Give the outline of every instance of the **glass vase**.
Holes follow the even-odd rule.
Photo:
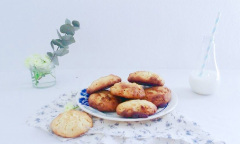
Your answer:
[[[30,70],[31,74],[32,82],[33,87],[38,88],[45,88],[53,86],[56,84],[55,67],[56,66],[52,66],[47,69],[38,68],[36,67],[32,67]]]
[[[215,42],[213,37],[204,37],[202,44],[202,47],[200,56],[200,60],[197,65],[196,67],[197,68],[193,70],[189,77],[189,83],[192,90],[194,92],[201,95],[210,95],[214,93],[217,89],[220,83],[220,75],[217,63],[216,57],[216,53]]]

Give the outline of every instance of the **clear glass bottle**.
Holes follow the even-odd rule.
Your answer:
[[[192,91],[198,94],[205,95],[209,95],[214,93],[218,87],[220,83],[220,75],[219,70],[217,64],[215,51],[216,51],[215,47],[215,43],[214,38],[210,37],[204,37],[202,44],[201,56],[200,60],[196,69],[192,71],[189,77],[189,83],[191,87]]]
[[[31,74],[32,82],[33,87],[40,88],[45,88],[53,86],[56,84],[55,67],[53,64],[50,68],[46,69],[42,69],[34,67],[30,69]]]

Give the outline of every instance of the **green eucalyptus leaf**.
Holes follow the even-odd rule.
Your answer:
[[[52,60],[52,61],[55,65],[59,65],[58,57],[56,56],[54,56]]]
[[[67,48],[63,48],[61,49],[60,49],[54,52],[56,54],[54,55],[61,56],[65,55],[70,52],[69,51]]]
[[[62,36],[62,40],[69,40],[73,38],[73,36],[71,35],[64,35],[66,36]]]
[[[54,48],[53,39],[50,43],[53,50],[54,50]]]
[[[78,21],[74,20],[73,19],[72,24],[73,26],[79,28],[80,28],[80,23]]]
[[[74,37],[71,37],[67,40],[62,40],[62,44],[65,46],[67,46],[73,43],[75,43],[75,41]]]
[[[64,48],[65,47],[63,43],[61,42],[63,41],[59,39],[56,39],[52,40],[52,42],[53,44],[59,46],[57,47]]]
[[[62,37],[58,30],[57,31],[57,32],[59,39],[62,39]]]
[[[50,58],[51,59],[53,57],[53,53],[51,52],[47,52],[47,54]]]
[[[65,24],[71,24],[71,21],[68,19],[66,19],[65,22]]]
[[[69,48],[69,46],[67,45],[65,46],[63,47],[65,48]]]
[[[75,34],[75,30],[73,26],[69,24],[65,24],[60,27],[60,32],[63,33],[70,35],[74,35]]]

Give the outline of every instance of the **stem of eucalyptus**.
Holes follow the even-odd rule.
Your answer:
[[[52,62],[53,58],[57,55],[55,53],[53,53],[53,55],[51,59]],[[58,47],[56,51],[59,50],[60,47]],[[54,52],[55,52],[55,51]]]

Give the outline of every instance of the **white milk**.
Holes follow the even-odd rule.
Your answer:
[[[204,95],[208,95],[213,94],[216,90],[220,82],[220,77],[218,72],[217,74],[217,71],[208,70],[204,70],[202,76],[199,76],[199,71],[193,71],[191,74],[189,78],[189,81],[192,91],[198,94]]]

